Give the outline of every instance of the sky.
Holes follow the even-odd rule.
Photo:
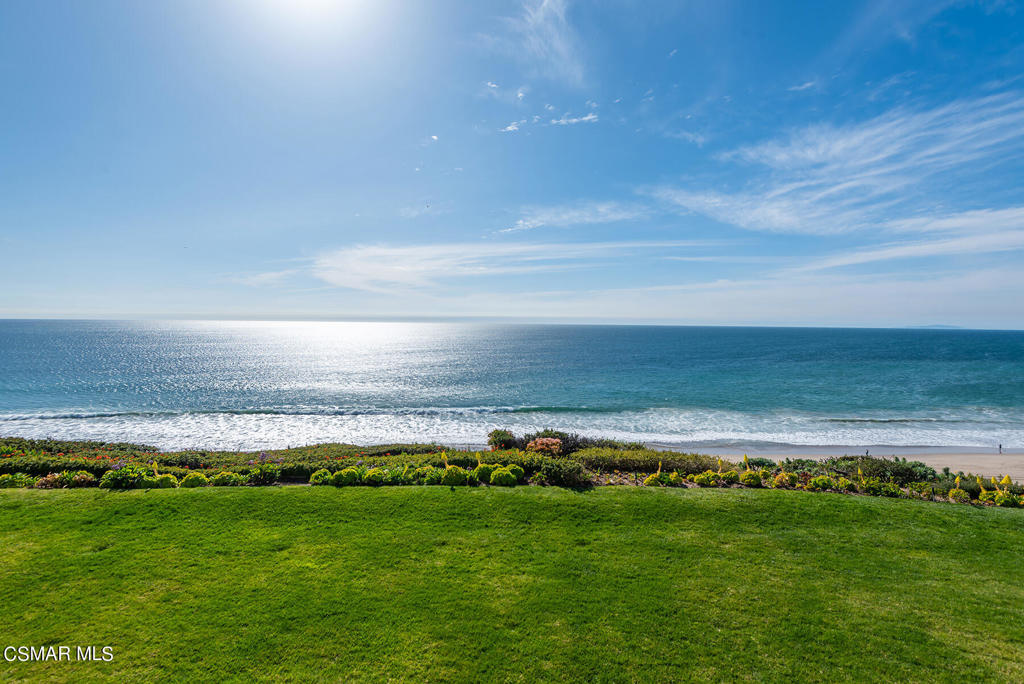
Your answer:
[[[156,0],[5,0],[0,15],[0,317],[140,317],[323,318],[492,317],[525,320],[747,325],[956,326],[1024,329],[1024,5],[1011,1],[869,0],[864,2],[628,1]]]

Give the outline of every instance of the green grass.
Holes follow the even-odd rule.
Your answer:
[[[552,488],[319,488],[289,487],[110,492],[93,490],[0,490],[0,646],[49,644],[113,646],[113,663],[7,663],[0,659],[0,681],[211,681],[281,680],[582,681],[723,680],[1024,681],[1024,511],[786,491],[604,488],[584,493]]]

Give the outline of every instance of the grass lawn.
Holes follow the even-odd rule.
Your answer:
[[[0,681],[290,680],[577,681],[725,680],[1024,681],[1024,511],[789,491],[602,488],[583,493],[553,488],[330,488],[282,487],[109,492],[94,490],[1,490],[0,499],[0,646],[112,645],[114,662],[0,663]]]

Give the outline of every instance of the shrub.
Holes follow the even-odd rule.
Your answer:
[[[660,473],[655,473],[646,477],[643,481],[643,485],[648,487],[655,486],[663,486]]]
[[[472,472],[479,482],[484,483],[490,483],[490,477],[494,470],[498,469],[500,466],[496,464],[485,464],[481,463],[476,466]]]
[[[708,470],[703,473],[693,476],[692,481],[700,487],[709,487],[716,486],[718,483],[716,474],[713,470]]]
[[[1018,497],[1012,493],[1007,491],[998,491],[995,496],[993,501],[996,506],[1005,507],[1017,507],[1020,502]]]
[[[807,484],[807,489],[813,491],[824,491],[834,489],[836,489],[836,481],[830,476],[825,475],[813,477]]]
[[[60,488],[64,486],[60,479],[60,474],[56,473],[51,473],[47,475],[37,479],[34,484],[33,487],[37,489],[49,489]]]
[[[926,500],[931,500],[933,493],[933,487],[930,483],[924,482],[912,482],[907,485],[908,495]]]
[[[157,488],[177,488],[179,485],[177,478],[172,474],[163,474],[155,477]]]
[[[141,489],[155,489],[159,488],[159,484],[157,478],[154,476],[147,476],[142,478],[136,486]]]
[[[958,503],[970,503],[971,499],[970,495],[964,489],[957,488],[949,490],[948,497],[951,502]]]
[[[533,452],[553,455],[557,455],[561,453],[562,444],[560,439],[552,437],[541,437],[531,441],[526,445],[526,449]]]
[[[386,473],[383,469],[376,467],[375,468],[371,468],[363,475],[362,482],[367,485],[372,486],[379,486],[383,484],[385,479]]]
[[[210,479],[210,483],[214,486],[242,486],[245,482],[245,478],[238,473],[227,471],[221,471],[215,475]]]
[[[0,474],[0,488],[20,488],[31,487],[36,482],[36,478],[24,473]]]
[[[602,447],[584,449],[573,454],[573,460],[579,460],[587,469],[607,471],[617,470],[625,472],[655,472],[660,461],[665,470],[675,470],[685,474],[698,474],[717,467],[717,458],[702,454],[691,454],[668,451],[658,451],[646,449],[633,449],[625,450]],[[732,463],[725,463],[727,467],[732,467]]]
[[[429,486],[440,485],[443,478],[443,469],[431,467],[423,476],[423,484]]]
[[[751,469],[765,469],[772,470],[776,467],[776,463],[770,459],[763,457],[748,458],[748,467]]]
[[[537,483],[578,489],[589,487],[592,483],[583,464],[575,460],[560,458],[546,458],[541,460],[533,478]]]
[[[441,480],[441,484],[445,486],[463,486],[467,484],[468,471],[460,467],[452,465],[444,469]]]
[[[739,482],[740,478],[739,473],[735,470],[728,470],[727,472],[721,473],[719,477],[724,483],[729,484],[734,484]]]
[[[506,468],[497,468],[491,475],[490,484],[498,486],[513,486],[517,483],[515,476]]]
[[[92,473],[82,470],[73,474],[68,485],[67,486],[72,488],[83,487],[88,487],[97,486],[98,482],[97,478]]]
[[[855,474],[864,477],[876,478],[880,481],[892,481],[899,485],[904,485],[916,481],[934,481],[937,477],[936,470],[921,462],[897,458],[889,459],[866,456],[844,456],[830,458],[819,461],[811,459],[787,459],[783,464],[784,470],[805,471],[817,475],[836,473],[852,478]]]
[[[278,465],[271,463],[261,463],[249,471],[248,476],[248,483],[257,486],[265,486],[274,484],[280,479],[281,469]]]
[[[109,470],[102,475],[99,487],[111,489],[130,489],[140,486],[144,478],[149,476],[149,470],[133,464],[126,464],[117,469]]]
[[[745,486],[757,488],[762,486],[762,480],[759,473],[752,471],[746,471],[739,476],[739,482]]]
[[[505,467],[511,472],[518,482],[522,482],[525,478],[525,471],[522,467],[517,464],[511,464]]]
[[[872,477],[866,477],[861,480],[858,486],[859,492],[872,496],[880,496],[883,492],[882,482],[878,478]]]
[[[205,474],[197,472],[192,472],[184,477],[179,484],[179,487],[186,488],[204,487],[209,485],[209,481]]]
[[[848,492],[855,492],[857,489],[856,483],[849,479],[845,477],[839,477],[836,482],[836,487],[839,491]]]
[[[312,474],[309,481],[310,484],[316,486],[322,486],[331,484],[332,474],[328,469],[319,469]]]
[[[796,473],[783,471],[775,476],[772,483],[775,488],[788,488],[795,487],[797,484],[799,479]]]
[[[645,448],[644,443],[625,443],[609,439],[585,437],[575,433],[568,433],[550,429],[546,429],[515,439],[515,446],[522,449],[528,448],[528,444],[538,439],[556,439],[560,441],[560,448],[556,455],[564,457],[585,449],[598,448],[610,450],[641,450]]]
[[[332,485],[337,487],[354,485],[358,483],[360,478],[357,469],[349,467],[337,472],[332,476],[331,483]]]
[[[514,447],[516,440],[513,434],[507,430],[495,429],[488,434],[488,444],[495,450],[502,449],[510,449]]]
[[[892,482],[883,482],[881,485],[881,492],[882,496],[896,498],[903,497],[905,492],[896,484]]]
[[[982,489],[978,497],[978,500],[983,503],[994,503],[997,491],[988,490]]]

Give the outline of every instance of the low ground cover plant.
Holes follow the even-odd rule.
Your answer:
[[[99,486],[105,489],[154,489],[217,486],[264,486],[287,482],[327,486],[512,486],[525,484],[577,488],[622,484],[668,487],[762,487],[1016,507],[1024,505],[1024,487],[1007,477],[986,479],[945,469],[940,473],[920,462],[864,456],[845,456],[816,461],[795,458],[774,464],[766,458],[743,459],[741,465],[709,455],[648,449],[641,445],[587,438],[574,434],[547,430],[519,437],[508,431],[496,430],[488,436],[492,451],[446,450],[436,445],[388,445],[373,447],[333,444],[265,452],[158,452],[144,445],[0,438],[0,488],[28,488],[47,489]]]

